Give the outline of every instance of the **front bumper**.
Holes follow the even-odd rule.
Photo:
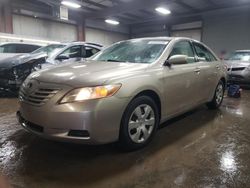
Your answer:
[[[23,128],[35,134],[45,138],[59,141],[89,144],[103,144],[117,141],[119,138],[120,124],[123,113],[129,101],[129,98],[116,98],[115,96],[98,100],[91,100],[83,102],[60,104],[56,104],[54,100],[56,100],[58,96],[54,96],[51,101],[41,106],[34,106],[20,101],[20,111],[17,113],[19,121]]]
[[[8,90],[17,91],[20,87],[22,83],[22,81],[11,80],[9,79],[4,79],[0,78],[0,88],[5,89],[3,90]]]
[[[250,84],[250,70],[246,68],[247,69],[245,69],[241,71],[228,71],[228,83],[244,84]]]

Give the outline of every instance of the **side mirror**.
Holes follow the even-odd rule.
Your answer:
[[[166,61],[165,65],[169,66],[173,64],[173,65],[177,65],[186,64],[188,63],[188,56],[184,55],[174,55],[172,56]]]
[[[69,56],[61,54],[62,55],[57,56],[56,60],[64,60],[69,59]]]

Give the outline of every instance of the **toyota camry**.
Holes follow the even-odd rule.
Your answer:
[[[37,135],[50,139],[90,144],[101,144],[119,141],[122,147],[131,150],[140,148],[148,144],[152,139],[160,123],[186,112],[202,104],[206,104],[211,109],[217,109],[222,104],[226,80],[226,69],[215,54],[205,45],[197,41],[187,38],[178,38],[159,37],[151,38],[133,39],[116,43],[98,53],[93,57],[87,60],[38,71],[30,75],[22,85],[19,93],[20,109],[17,113],[20,122],[23,128]]]

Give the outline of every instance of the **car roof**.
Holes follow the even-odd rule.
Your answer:
[[[160,37],[148,37],[138,38],[130,39],[127,41],[140,40],[163,40],[167,41],[166,40],[170,41],[185,40],[191,40],[195,42],[197,42],[203,44],[203,43],[197,40],[191,38],[183,37],[167,37],[164,36]]]
[[[147,37],[139,38],[129,39],[132,40],[140,39],[143,40],[173,40],[184,39],[195,40],[190,38],[184,37],[167,37],[163,36],[161,37]]]
[[[13,45],[18,44],[28,45],[39,46],[43,46],[39,44],[30,43],[22,42],[2,42],[4,43],[0,43],[0,46],[8,44],[15,44]]]
[[[250,50],[237,50],[234,52],[250,52]]]
[[[91,45],[100,47],[104,47],[102,45],[95,43],[84,42],[80,42],[76,41],[77,42],[63,42],[58,44],[60,44],[69,46],[67,45]]]

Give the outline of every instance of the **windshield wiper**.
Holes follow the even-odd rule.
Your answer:
[[[104,61],[111,62],[124,62],[122,61],[110,59]]]

